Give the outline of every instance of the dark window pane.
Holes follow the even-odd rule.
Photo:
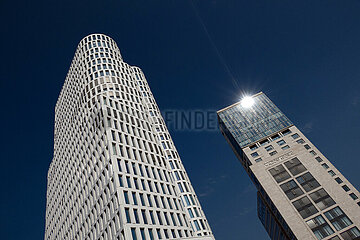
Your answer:
[[[285,165],[293,175],[296,175],[300,173],[305,171],[306,169],[300,162],[298,158],[294,158],[284,163]]]
[[[320,185],[310,173],[309,172],[295,179],[299,182],[306,192],[308,192],[320,186]]]
[[[282,165],[280,165],[270,169],[269,171],[274,178],[279,183],[285,180],[290,178],[290,176],[289,174]]]
[[[302,195],[303,193],[303,192],[299,187],[294,180],[292,180],[288,182],[283,184],[280,186],[289,199],[291,200],[297,197]]]
[[[310,201],[308,198],[309,197],[304,197],[298,200],[293,202],[293,204],[300,214],[304,219],[318,212],[318,211],[315,207]]]
[[[323,210],[335,204],[334,200],[330,197],[324,189],[321,189],[315,192],[310,194],[311,199],[316,203],[317,207],[321,210]]]

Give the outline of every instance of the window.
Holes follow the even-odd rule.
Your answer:
[[[275,148],[271,145],[270,145],[266,147],[265,148],[266,151],[270,151],[274,149]]]
[[[128,208],[125,208],[125,212],[127,223],[131,223],[131,220],[129,210]]]
[[[142,227],[140,230],[142,240],[146,240],[145,233],[144,229]]]
[[[281,146],[287,143],[283,140],[281,140],[276,143],[280,146]]]
[[[314,158],[319,162],[320,162],[324,161],[319,157]]]
[[[133,240],[137,240],[137,237],[135,228],[131,228],[132,238]]]
[[[350,191],[350,189],[347,185],[343,185],[342,187],[346,192]]]
[[[306,150],[307,148],[307,150],[311,148],[308,144],[305,144],[304,146]]]
[[[330,167],[325,163],[323,163],[322,166],[324,169],[328,169]]]
[[[350,193],[352,194],[349,194],[353,200],[357,200],[358,198],[354,193]]]
[[[290,178],[290,176],[289,174],[282,165],[280,165],[270,169],[269,171],[270,173],[278,183],[279,183],[285,180]]]
[[[259,158],[255,160],[255,162],[259,162],[263,160],[260,158]]]
[[[273,141],[278,139],[281,137],[277,134],[271,137],[272,142]]]
[[[285,136],[291,133],[291,130],[287,129],[285,130],[281,133]]]
[[[297,197],[302,195],[304,193],[296,183],[294,180],[290,180],[290,181],[281,185],[280,186],[289,199],[290,200],[291,200]]]
[[[260,145],[262,146],[267,144],[268,142],[269,144],[269,140],[265,139],[265,140],[259,142]]]
[[[358,239],[359,236],[360,238],[360,232],[357,227],[354,227],[350,229],[345,232],[340,234],[343,239],[346,240],[353,240]]]
[[[260,155],[256,152],[255,152],[251,154],[252,157],[256,157]]]
[[[331,210],[324,213],[326,217],[331,223],[335,228],[338,232],[339,231],[344,228],[351,225],[352,223],[351,221],[346,215],[340,208],[341,207],[335,207],[335,208]]]
[[[129,200],[128,193],[127,191],[124,191],[124,196],[125,202],[126,204],[130,204]]]
[[[328,172],[331,176],[335,176],[336,175],[334,171],[332,170],[328,171]]]
[[[334,179],[336,180],[335,181],[339,184],[341,184],[343,181],[338,177]]]
[[[306,169],[299,160],[298,158],[294,158],[284,163],[285,165],[294,176],[300,173],[305,171]]]
[[[321,215],[318,216],[306,222],[307,224],[311,229],[317,238],[319,240],[320,240],[334,233],[333,229],[329,226]]]
[[[300,139],[296,141],[296,143],[301,144],[305,143],[306,142],[302,139]]]
[[[317,155],[315,151],[311,150],[310,153],[311,154],[314,156]]]
[[[276,152],[278,151],[272,151],[274,152],[270,152],[269,155],[272,156],[278,153]]]
[[[290,146],[288,145],[286,145],[280,148],[283,150],[285,150],[290,148]]]
[[[320,186],[320,185],[315,179],[309,172],[308,172],[301,176],[296,178],[296,179],[304,189],[307,193],[308,192]]]
[[[315,192],[310,194],[310,198],[312,199],[320,210],[323,210],[335,204],[335,202],[327,193],[324,189],[321,189]]]
[[[300,136],[296,133],[290,136],[294,139],[300,138],[298,137]]]
[[[304,219],[318,212],[318,211],[315,207],[310,201],[308,198],[309,197],[304,197],[298,200],[293,202],[294,207],[295,207],[303,218]]]
[[[256,145],[252,145],[251,147],[250,145],[250,150],[252,150],[252,151],[258,148],[258,146]]]

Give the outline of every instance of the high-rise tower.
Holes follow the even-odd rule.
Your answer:
[[[140,68],[131,66],[124,62],[116,44],[110,37],[100,34],[93,34],[82,39],[76,51],[55,108],[54,156],[49,168],[48,175],[45,239],[102,239],[141,240],[176,239],[190,239],[213,240],[214,238],[201,206],[188,177],[143,73]]]
[[[269,99],[264,93],[259,93],[251,97],[246,97],[240,102],[218,111],[218,118],[221,131],[258,190],[258,216],[268,233],[271,239],[277,239],[305,240],[318,239],[345,240],[360,239],[360,193],[354,187],[329,161],[291,122]]]

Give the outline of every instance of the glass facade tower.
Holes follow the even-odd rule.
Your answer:
[[[55,108],[54,155],[48,171],[45,240],[61,239],[122,240],[194,239],[205,240],[214,240],[210,227],[176,149],[142,70],[123,61],[119,48],[110,37],[100,34],[92,34],[81,40],[76,51]]]
[[[257,196],[258,216],[272,240],[279,240],[285,239],[296,240],[324,239],[339,240],[347,240],[360,239],[360,193],[329,161],[275,105],[264,93],[260,92],[247,100],[246,104],[242,101],[218,111],[218,119],[221,132],[242,164],[258,191]]]

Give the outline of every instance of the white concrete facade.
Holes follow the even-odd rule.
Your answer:
[[[131,66],[124,62],[116,43],[108,36],[101,34],[91,34],[80,41],[55,108],[54,156],[49,168],[47,194],[45,239],[107,239],[136,240],[185,239],[214,240],[210,227],[169,133],[143,73],[140,68]]]

